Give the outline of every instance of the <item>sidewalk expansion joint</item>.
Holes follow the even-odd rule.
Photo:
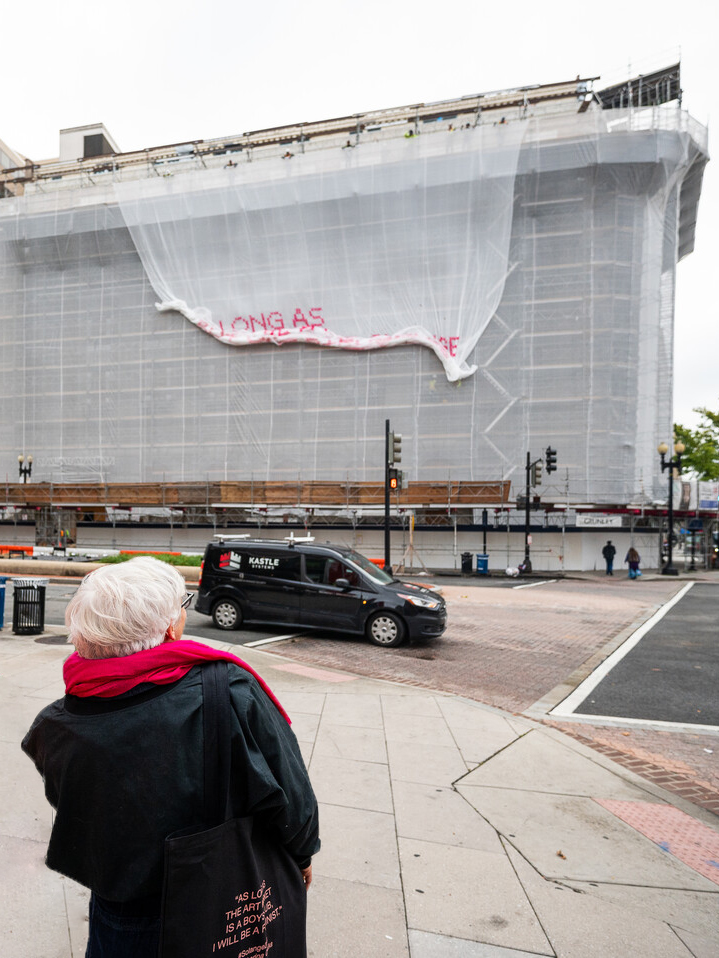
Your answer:
[[[517,743],[521,739],[530,733],[537,730],[530,728],[522,733],[518,733],[514,739],[468,770],[450,783],[453,788],[465,778],[488,762],[494,759],[504,751]]]
[[[508,837],[498,832],[500,843],[503,847],[509,863],[521,888],[540,928],[548,944],[552,951],[552,957],[557,958],[557,951],[543,922],[533,903],[530,895],[517,871],[516,867],[507,853],[507,846],[510,846],[514,851],[542,880],[551,884],[560,885],[562,883],[551,879],[547,879],[539,870],[520,850]]]
[[[397,856],[399,880],[402,903],[402,911],[407,942],[409,947],[409,937],[410,923],[407,902],[407,890],[405,886],[405,879],[400,846],[400,836],[397,821],[397,808],[395,800],[395,783],[391,773],[389,762],[389,744],[387,740],[386,714],[385,702],[380,694],[379,703],[382,725],[382,729],[385,752],[388,758],[388,776],[393,824],[393,830],[395,838],[395,847]]]

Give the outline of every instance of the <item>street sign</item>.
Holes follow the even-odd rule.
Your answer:
[[[577,513],[576,520],[577,527],[621,527],[623,523],[622,515],[616,515],[596,513]]]

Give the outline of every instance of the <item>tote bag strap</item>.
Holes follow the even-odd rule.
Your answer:
[[[202,666],[201,672],[203,695],[204,782],[205,819],[209,827],[223,823],[228,818],[231,753],[231,715],[228,667],[226,662],[218,661]]]

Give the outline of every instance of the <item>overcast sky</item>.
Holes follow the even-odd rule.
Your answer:
[[[681,54],[684,107],[705,124],[716,110],[711,69],[719,54],[719,4],[711,0],[643,4],[610,0],[596,6],[561,0],[516,0],[508,4],[475,0],[365,0],[361,4],[334,0],[275,0],[268,4],[218,0],[125,0],[120,4],[63,0],[39,0],[4,16],[1,60],[0,140],[34,160],[58,156],[58,129],[103,121],[122,150],[229,135],[290,122],[316,120],[373,109],[466,95],[514,86],[598,76],[609,81],[670,64]],[[716,261],[719,250],[719,172],[709,163],[700,204],[695,252],[679,264],[675,344],[675,420],[695,425],[694,406],[719,407],[719,316]]]

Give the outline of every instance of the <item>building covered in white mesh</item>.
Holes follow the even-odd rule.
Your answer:
[[[647,503],[666,494],[657,466],[657,444],[671,436],[675,274],[677,262],[692,250],[707,134],[680,105],[677,67],[609,91],[585,80],[398,109],[122,155],[102,126],[62,131],[60,160],[14,165],[6,153],[0,178],[0,452],[4,472],[14,474],[19,453],[34,454],[33,478],[58,481],[132,482],[247,479],[376,481],[383,479],[385,418],[403,437],[403,466],[410,480],[511,480],[522,491],[527,450],[539,457],[548,444],[557,449],[559,469],[544,495],[570,503]]]

